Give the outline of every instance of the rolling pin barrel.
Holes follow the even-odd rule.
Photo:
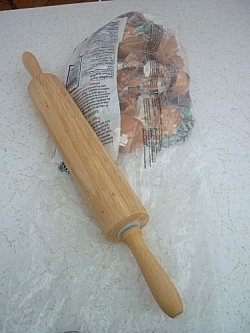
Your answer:
[[[112,242],[117,241],[117,233],[123,226],[133,221],[137,221],[141,228],[148,222],[148,214],[138,198],[127,182],[91,127],[61,82],[55,75],[42,72],[36,59],[31,53],[23,53],[23,63],[33,78],[29,85],[28,89],[29,95],[45,124],[63,160],[95,219],[108,240]]]
[[[55,75],[48,73],[43,73],[35,57],[30,52],[25,52],[22,57],[24,65],[33,78],[28,87],[29,96],[42,119],[60,154],[85,201],[108,241],[112,242],[123,241],[131,250],[148,284],[155,299],[164,312],[171,317],[175,317],[183,311],[182,303],[179,295],[173,284],[147,247],[142,238],[140,229],[144,227],[148,220],[148,214],[138,198],[101,142],[61,82]]]

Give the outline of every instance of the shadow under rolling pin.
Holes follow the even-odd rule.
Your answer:
[[[28,92],[33,104],[40,115],[62,158],[65,163],[83,198],[108,241],[113,242],[122,241],[130,248],[158,305],[166,314],[172,318],[183,312],[183,307],[181,299],[173,283],[150,251],[143,240],[141,230],[146,224],[148,220],[148,215],[144,207],[97,136],[61,82],[53,73],[43,73],[34,55],[26,51],[21,58],[32,79],[28,87]]]

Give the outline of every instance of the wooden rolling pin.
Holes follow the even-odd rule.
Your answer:
[[[173,283],[149,250],[143,240],[141,230],[148,221],[148,214],[128,183],[79,109],[60,80],[55,75],[48,73],[43,73],[34,55],[26,51],[22,57],[23,64],[33,78],[30,83],[28,89],[29,96],[40,115],[61,156],[77,186],[83,198],[107,239],[111,242],[122,241],[130,248],[156,301],[164,312],[172,318],[183,312],[182,301]]]

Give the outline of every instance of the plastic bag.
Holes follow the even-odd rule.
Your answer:
[[[157,159],[147,159],[145,153],[146,145],[134,149],[132,153],[121,153],[116,156],[117,164],[146,208],[150,216],[150,221],[143,230],[144,238],[163,267],[167,272],[179,291],[184,303],[184,313],[174,319],[170,319],[163,313],[155,302],[130,251],[121,243],[111,244],[106,241],[82,200],[69,174],[62,173],[58,168],[60,161],[53,145],[49,139],[47,147],[47,159],[42,163],[34,195],[27,218],[29,220],[28,241],[23,250],[19,252],[19,267],[16,267],[16,279],[10,281],[8,299],[3,332],[20,333],[60,333],[76,330],[82,333],[119,333],[144,332],[155,333],[223,331],[218,309],[218,293],[214,266],[213,243],[215,235],[214,214],[210,204],[212,200],[207,182],[207,171],[197,126],[195,126],[189,139],[182,145],[173,145],[170,139],[170,149],[156,149]],[[113,146],[113,158],[119,148],[120,140],[119,125],[115,124],[118,118],[114,117],[114,124],[108,123],[119,143]],[[190,99],[187,91],[181,98],[177,98],[178,108],[181,102],[190,108]],[[154,161],[149,169],[143,167],[150,161]]]
[[[190,79],[182,50],[174,33],[168,28],[157,23],[145,14],[135,12],[131,12],[120,16],[112,21],[83,41],[74,51],[69,62],[65,81],[67,89],[113,158],[117,158],[119,152],[131,152],[138,148],[144,151],[144,167],[150,166],[156,161],[156,156],[161,150],[181,141],[185,141],[194,124],[194,120],[191,114],[191,100],[189,94]]]
[[[224,332],[220,320],[218,289],[216,281],[213,247],[216,230],[214,220],[215,216],[210,204],[212,200],[206,179],[208,171],[204,159],[201,142],[196,127],[186,144],[173,147],[165,154],[159,155],[156,164],[151,168],[144,170],[143,174],[132,172],[135,162],[130,154],[133,164],[127,163],[122,170],[145,206],[151,219],[143,230],[143,235],[147,243],[176,286],[182,298],[184,306],[184,313],[174,319],[165,316],[154,300],[132,255],[125,245],[121,243],[112,244],[107,242],[82,200],[69,174],[60,172],[54,158],[54,148],[49,140],[48,160],[43,161],[27,219],[30,225],[27,235],[28,242],[18,254],[20,266],[16,267],[16,279],[10,281],[9,292],[3,333],[61,333],[72,330],[77,330],[82,333],[120,333],[143,332],[155,333],[190,332]]]

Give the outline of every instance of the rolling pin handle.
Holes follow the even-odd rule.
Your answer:
[[[58,149],[82,195],[105,235],[111,234],[111,240],[116,237],[121,239],[131,250],[157,303],[168,316],[174,317],[183,311],[182,303],[178,293],[170,279],[147,247],[142,237],[140,227],[144,226],[148,219],[146,211],[112,159],[71,97],[65,87],[55,75],[48,73],[44,75],[33,53],[25,52],[22,56],[23,63],[33,79],[29,85],[28,91],[32,101],[43,120]],[[135,220],[123,227],[116,233],[117,221],[123,222],[131,218]],[[112,189],[112,201],[110,195],[106,195],[107,188]],[[91,146],[91,161],[88,153]],[[103,193],[103,199],[100,206],[100,197]],[[85,145],[79,145],[79,141]],[[109,214],[104,212],[109,210]],[[118,207],[115,211],[114,206]]]
[[[33,79],[43,73],[42,72],[41,68],[37,60],[33,54],[29,52],[24,52],[22,56],[22,61],[25,67],[29,73],[32,77]]]
[[[145,243],[142,237],[141,231],[139,227],[132,227],[123,233],[121,236],[122,241],[129,247],[133,254],[150,289],[154,298],[164,313],[173,318],[179,314],[183,312],[183,307],[181,299],[174,285],[159,263],[157,261]]]

